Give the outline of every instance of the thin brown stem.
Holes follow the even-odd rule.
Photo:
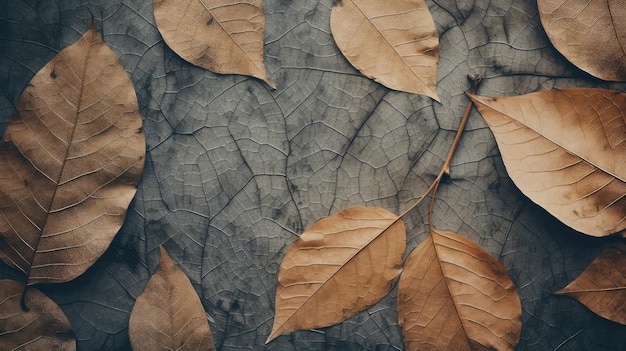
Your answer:
[[[414,203],[397,217],[400,218],[404,216],[420,204],[426,197],[426,196],[432,192],[431,197],[431,201],[429,209],[429,225],[432,231],[432,215],[436,193],[441,180],[445,174],[449,175],[450,171],[450,166],[452,158],[457,148],[462,135],[470,115],[473,105],[470,99],[469,100],[452,144],[444,161],[444,163],[436,178],[422,196]],[[472,94],[476,94],[482,77],[468,77],[469,82],[470,80],[471,86],[469,92]]]

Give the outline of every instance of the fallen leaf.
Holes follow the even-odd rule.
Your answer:
[[[405,269],[399,280],[397,309],[405,345],[408,350],[514,350],[520,338],[522,324],[520,299],[503,265],[470,240],[457,234],[433,229],[428,238],[409,255],[405,264]]]
[[[607,319],[626,325],[626,245],[620,244],[613,247],[607,248],[573,281],[564,288],[554,293],[556,294],[565,295],[575,298],[595,313]]]
[[[276,88],[267,76],[263,59],[265,17],[262,0],[239,1],[235,0],[188,0],[184,1],[170,0],[154,0],[154,14],[157,26],[167,45],[185,60],[195,65],[217,73],[226,74],[238,74],[252,76],[265,81],[272,89]]]
[[[33,288],[27,288],[25,292],[24,303],[28,310],[23,310],[21,300],[25,287],[24,283],[11,280],[0,280],[0,350],[76,350],[76,341],[69,321],[63,312],[56,303],[41,292]]]
[[[557,218],[574,229],[592,236],[605,236],[626,229],[626,142],[626,94],[604,89],[582,88],[548,90],[515,97],[492,97],[470,96],[494,134],[509,176],[523,193]]]
[[[164,249],[160,246],[161,260],[156,270],[148,282],[142,294],[138,297],[132,310],[129,322],[129,336],[133,350],[216,350],[208,322],[207,315],[197,294],[188,278],[175,264]]]
[[[332,325],[343,321],[377,302],[389,292],[392,284],[400,273],[405,249],[406,234],[404,224],[397,216],[381,208],[355,207],[346,209],[318,221],[308,228],[290,248],[282,261],[279,272],[274,322],[272,331],[266,343],[282,334],[297,330],[317,328]]]
[[[592,1],[584,0],[538,0],[538,5],[541,22],[551,42],[570,62],[588,73],[601,79],[613,81],[626,81],[626,0],[596,0]]]
[[[436,90],[437,78],[437,63],[439,56],[439,42],[437,30],[425,0],[396,0],[388,1],[366,0],[340,0],[335,3],[331,15],[331,32],[338,47],[351,64],[366,76],[392,89],[429,96],[439,101]]]
[[[145,145],[142,123],[132,82],[117,58],[98,35],[95,24],[74,44],[61,51],[34,76],[18,101],[17,111],[6,129],[0,151],[0,256],[7,263],[19,269],[28,276],[28,284],[68,281],[83,273],[105,251],[123,223],[127,208],[134,195],[143,168]]]

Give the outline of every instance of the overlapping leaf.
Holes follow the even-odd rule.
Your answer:
[[[336,2],[331,15],[331,29],[335,42],[349,62],[366,76],[392,89],[426,95],[438,100],[436,89],[437,77],[437,63],[439,56],[439,41],[437,29],[425,1],[421,0],[396,0],[388,1],[366,0],[342,0]]]
[[[132,82],[115,55],[98,35],[95,24],[74,44],[61,51],[34,76],[18,102],[16,114],[8,124],[0,150],[0,249],[3,260],[28,275],[28,284],[67,281],[81,274],[104,252],[123,223],[127,208],[134,195],[143,168],[145,145],[142,123]]]
[[[409,255],[398,286],[398,314],[407,350],[475,350],[480,349],[513,350],[519,341],[521,330],[521,304],[515,288],[502,264],[477,245],[468,239],[450,232],[432,230],[428,238]]]
[[[568,60],[581,69],[603,80],[626,81],[626,2],[622,0],[596,0],[592,1],[582,0],[538,0],[538,7],[542,24],[552,43]]]
[[[404,224],[396,215],[379,208],[356,207],[346,209],[320,220],[307,229],[290,248],[280,266],[273,328],[267,342],[282,334],[297,330],[328,326],[341,322],[377,302],[388,293],[391,285],[400,273],[405,249],[406,234]]]
[[[556,292],[556,294],[566,295],[575,298],[597,314],[603,317],[614,321],[626,325],[626,245],[620,244],[616,246],[608,248],[601,253],[577,278],[564,288]]]
[[[5,350],[76,350],[76,342],[69,321],[57,304],[41,292],[33,288],[25,289],[24,303],[28,310],[23,310],[21,301],[24,290],[24,283],[11,280],[0,280],[0,349]]]
[[[604,236],[621,231],[626,228],[626,108],[626,94],[604,89],[580,88],[543,91],[515,97],[471,97],[494,134],[509,176],[524,194],[560,220],[574,229],[593,236]]]
[[[130,316],[129,325],[129,335],[133,350],[215,350],[213,339],[205,311],[197,294],[186,275],[180,270],[168,255],[166,251],[161,247],[161,260],[155,272],[150,279],[143,292],[137,299]]]
[[[265,18],[262,0],[248,0],[244,1],[228,0],[154,0],[154,14],[157,26],[168,46],[184,59],[195,65],[217,73],[249,75],[265,81],[270,87],[275,88],[274,84],[268,78],[265,70],[263,58]]]

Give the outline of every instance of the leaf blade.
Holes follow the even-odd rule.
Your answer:
[[[266,82],[272,89],[276,88],[267,76],[263,59],[263,53],[265,18],[262,1],[256,0],[241,1],[229,0],[214,1],[198,0],[177,1],[171,0],[154,0],[154,14],[157,26],[167,45],[185,60],[197,66],[222,74],[240,74],[255,77]]]
[[[282,334],[296,330],[323,327],[338,323],[372,305],[385,296],[400,273],[405,246],[405,230],[403,222],[395,215],[380,208],[355,207],[346,209],[316,222],[303,233],[298,241],[292,245],[282,261],[279,272],[274,324],[266,343]],[[377,262],[376,252],[383,253],[379,258],[385,262]]]
[[[414,1],[396,0],[389,2],[383,2],[371,0],[341,0],[333,7],[331,15],[331,31],[337,45],[349,62],[366,76],[392,89],[426,95],[440,101],[436,91],[437,75],[437,63],[439,55],[438,33],[425,1]]]
[[[95,24],[74,44],[64,49],[36,74],[18,101],[16,113],[9,123],[0,150],[0,249],[4,261],[28,275],[28,284],[68,281],[81,274],[104,252],[121,226],[128,206],[134,195],[142,171],[145,152],[145,141],[136,97],[130,78],[115,55],[102,40],[97,32]]]
[[[133,349],[152,350],[177,350],[181,349],[204,350],[215,350],[213,338],[203,306],[197,294],[186,275],[179,269],[164,249],[160,246],[161,260],[156,270],[148,282],[142,294],[138,297],[132,310],[129,322],[129,335]]]
[[[433,229],[428,238],[413,251],[407,259],[398,287],[398,316],[407,349],[441,349],[468,350],[478,348],[505,350],[513,350],[519,341],[521,330],[521,304],[515,288],[502,264],[473,242],[457,234]]]
[[[527,196],[564,223],[578,231],[594,236],[605,236],[626,229],[626,200],[624,196],[626,192],[626,126],[623,109],[626,105],[626,94],[604,89],[584,88],[571,88],[545,91],[513,97],[490,97],[470,96],[494,134],[509,175],[519,189]]]
[[[554,293],[560,295],[567,295],[577,300],[595,313],[602,317],[618,323],[626,325],[626,310],[623,305],[626,300],[626,245],[622,244],[617,245],[606,249],[575,279],[566,286]]]

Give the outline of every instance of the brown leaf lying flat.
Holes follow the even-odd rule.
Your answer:
[[[216,350],[205,311],[197,294],[186,275],[180,270],[161,246],[161,261],[145,288],[143,293],[137,298],[129,319],[129,336],[133,350]]]
[[[22,311],[21,300],[24,289],[24,283],[10,280],[0,280],[0,350],[76,350],[76,342],[69,321],[57,304],[41,292],[33,288],[27,288],[24,301],[29,311]]]
[[[271,88],[275,89],[274,85],[267,76],[263,60],[265,18],[262,0],[154,0],[154,14],[157,26],[167,45],[184,59],[193,64],[217,73],[228,74],[238,74],[256,77],[266,82]]]
[[[397,216],[383,209],[378,208],[356,207],[343,210],[320,220],[307,229],[290,248],[282,262],[279,273],[276,297],[276,309],[273,328],[267,343],[281,334],[296,330],[317,328],[332,325],[343,321],[377,302],[389,292],[391,285],[400,273],[405,249],[406,234],[404,224]]]
[[[405,345],[408,350],[513,350],[519,341],[521,330],[521,303],[513,285],[503,265],[496,260],[480,247],[468,239],[450,232],[432,230],[428,238],[409,255],[405,264],[405,269],[398,284],[398,314]]]
[[[552,43],[568,60],[581,69],[601,79],[616,81],[626,81],[626,0],[562,0],[558,1],[550,0],[538,0],[538,5],[541,22]]]
[[[621,324],[626,325],[626,245],[621,244],[605,250],[573,281],[563,289],[559,290],[554,294],[568,295],[578,300],[598,315]]]
[[[515,97],[492,97],[470,96],[494,134],[509,176],[524,194],[567,225],[581,232],[595,236],[605,236],[626,229],[626,114],[626,94],[604,89],[573,88],[569,89],[543,91]]]
[[[366,76],[392,89],[426,95],[439,101],[436,90],[437,76],[437,63],[439,56],[439,46],[437,29],[425,1],[421,0],[393,0],[389,1],[369,0],[344,0],[336,2],[331,14],[331,31],[337,45],[349,62]]]
[[[117,58],[98,35],[95,25],[74,44],[61,51],[34,76],[19,100],[16,114],[8,124],[0,150],[0,258],[28,275],[28,284],[67,281],[83,273],[105,251],[123,223],[127,208],[134,195],[142,172],[145,152],[145,141],[137,101],[132,82]]]

